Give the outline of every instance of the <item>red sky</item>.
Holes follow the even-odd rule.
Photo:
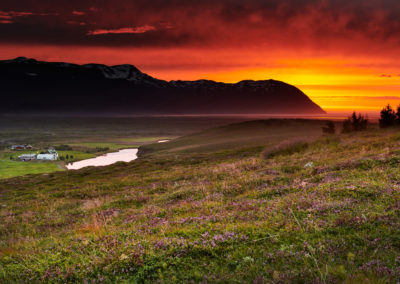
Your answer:
[[[228,0],[217,1],[171,0],[89,0],[85,1],[37,0],[2,0],[0,7],[0,59],[8,59],[19,56],[31,57],[42,60],[75,62],[76,63],[133,64],[144,72],[161,79],[210,79],[227,82],[234,82],[246,79],[277,79],[298,86],[317,103],[327,110],[378,110],[388,103],[397,106],[400,102],[400,0],[261,0],[244,1]]]

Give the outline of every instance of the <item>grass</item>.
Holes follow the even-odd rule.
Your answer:
[[[131,148],[129,147],[136,148],[140,146],[136,144],[124,144],[105,142],[81,142],[79,143],[69,143],[67,144],[73,147],[78,147],[90,149],[103,148],[108,148],[113,151],[126,148]]]
[[[59,163],[55,162],[43,162],[39,161],[21,162],[17,160],[19,155],[33,153],[37,151],[12,151],[6,150],[4,151],[0,151],[0,179],[5,179],[20,176],[34,174],[41,174],[64,170],[63,168]],[[9,160],[11,156],[14,160]]]
[[[63,170],[57,163],[49,162],[22,162],[6,160],[0,160],[0,179],[4,179],[31,174],[37,174],[48,173]]]
[[[150,145],[145,156],[130,163],[119,163],[106,167],[17,178],[0,181],[0,282],[9,283],[55,282],[146,283],[162,282],[173,283],[209,282],[214,283],[397,283],[400,275],[400,173],[398,169],[400,158],[400,137],[397,129],[372,129],[365,132],[327,137],[316,137],[307,141],[307,146],[300,149],[296,143],[279,144],[285,138],[267,140],[267,146],[260,146],[259,142],[246,144],[241,141],[224,149],[219,141],[214,148],[192,153],[182,150],[183,142],[166,146]],[[215,130],[209,130],[180,140],[203,142]],[[304,137],[309,137],[310,125],[303,122]],[[227,128],[228,132],[240,128],[235,125]],[[274,155],[264,155],[275,146]],[[287,133],[286,140],[292,140],[292,133]]]
[[[106,118],[98,117],[46,117],[2,116],[0,120],[0,179],[8,178],[37,173],[48,173],[63,170],[64,162],[30,163],[11,163],[8,156],[13,155],[15,159],[23,153],[33,153],[39,150],[10,152],[8,150],[12,144],[31,144],[37,149],[44,150],[51,146],[66,144],[71,145],[74,151],[59,151],[60,156],[73,155],[73,159],[66,160],[65,162],[72,162],[89,158],[109,152],[127,148],[136,148],[142,145],[152,143],[164,139],[169,139],[198,130],[239,120],[235,118],[202,118],[150,117],[111,117]]]
[[[0,179],[4,179],[31,174],[49,173],[62,170],[65,170],[64,164],[92,158],[105,153],[127,148],[135,148],[139,147],[139,143],[148,143],[157,141],[158,137],[153,137],[153,139],[146,137],[145,139],[141,138],[131,138],[130,141],[138,144],[122,144],[107,142],[97,142],[63,143],[61,144],[66,144],[72,147],[72,150],[66,150],[64,151],[58,150],[59,157],[65,159],[52,162],[48,161],[44,162],[37,161],[23,162],[18,161],[18,156],[23,154],[38,153],[46,150],[45,148],[41,149],[17,151],[5,150],[0,150]],[[61,143],[54,143],[56,146]],[[9,160],[11,156],[14,160]],[[69,158],[66,160],[67,154]]]
[[[198,153],[206,153],[229,150],[239,150],[245,147],[265,147],[265,145],[275,145],[283,141],[289,141],[302,137],[306,137],[303,139],[314,139],[321,136],[321,127],[327,122],[315,120],[291,119],[270,119],[268,120],[247,121],[210,129],[175,139],[167,143],[159,143],[146,145],[140,148],[142,154],[152,153],[159,155],[170,155]]]

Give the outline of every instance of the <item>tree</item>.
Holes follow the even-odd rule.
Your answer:
[[[396,117],[396,123],[399,124],[400,124],[400,104],[397,108]]]
[[[395,121],[399,121],[400,116],[400,105],[397,109],[397,113],[393,110],[389,104],[386,107],[381,110],[380,115],[379,124],[381,128],[389,127],[394,125],[397,122]]]
[[[69,155],[67,153],[66,155],[66,159],[68,160],[69,159]]]
[[[368,118],[360,114],[360,112],[357,116],[356,112],[352,112],[354,113],[343,122],[343,127],[342,131],[343,133],[347,133],[355,131],[361,131],[367,129],[368,125]]]
[[[70,155],[70,159],[73,159],[73,155]]]
[[[344,119],[343,124],[342,133],[349,133],[353,131],[352,126],[352,124],[350,118],[349,118],[345,120]]]
[[[326,126],[322,127],[322,130],[324,134],[335,134],[336,130],[335,129],[335,124],[331,121],[327,121]]]
[[[363,117],[360,113],[358,117],[359,121],[359,128],[358,130],[362,131],[367,129],[368,127],[369,121],[367,116]]]

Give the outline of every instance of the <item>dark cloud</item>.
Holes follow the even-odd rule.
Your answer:
[[[250,45],[263,47],[284,46],[298,46],[326,48],[337,47],[369,49],[368,42],[395,44],[400,44],[400,0],[252,0],[248,1],[230,0],[215,1],[207,0],[113,0],[68,0],[2,0],[0,11],[0,43],[17,43],[102,46],[236,46]]]

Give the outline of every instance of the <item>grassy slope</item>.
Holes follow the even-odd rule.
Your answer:
[[[400,137],[397,130],[372,130],[363,133],[318,140],[299,152],[280,151],[281,155],[268,159],[261,158],[259,148],[249,150],[225,150],[216,154],[188,155],[151,155],[128,164],[120,163],[108,167],[87,169],[68,173],[64,172],[30,178],[19,178],[0,182],[0,282],[23,281],[79,281],[95,279],[99,281],[166,282],[277,282],[302,282],[395,283],[399,276],[400,244],[400,173],[398,169],[400,158]],[[310,160],[315,164],[311,167],[304,167]]]
[[[273,145],[284,140],[311,140],[321,136],[321,127],[327,122],[315,120],[289,119],[287,120],[277,119],[248,121],[209,129],[201,132],[181,137],[166,143],[161,143],[146,145],[140,148],[141,153],[146,154],[152,154],[158,156],[163,156],[171,154],[175,155],[179,154],[184,155],[195,153],[209,153],[224,150],[233,150],[252,147],[264,147],[267,145]]]

